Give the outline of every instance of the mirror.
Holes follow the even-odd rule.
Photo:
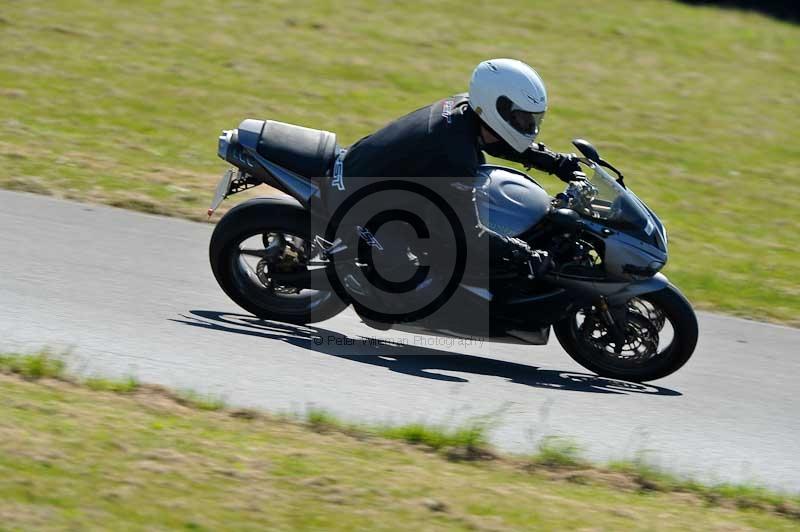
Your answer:
[[[587,141],[583,139],[574,139],[572,143],[585,157],[599,164],[601,159],[597,151],[593,145]]]

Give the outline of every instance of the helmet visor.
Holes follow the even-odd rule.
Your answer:
[[[530,112],[519,109],[512,109],[509,123],[517,130],[526,135],[537,135],[539,131],[539,126],[544,114],[543,112],[537,113]]]
[[[506,97],[500,97],[497,102],[497,108],[502,118],[508,122],[513,128],[524,135],[535,136],[538,134],[540,125],[545,112],[533,112],[522,109]]]

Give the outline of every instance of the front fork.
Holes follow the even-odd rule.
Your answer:
[[[603,319],[608,327],[610,333],[614,339],[615,346],[617,353],[621,352],[622,348],[626,341],[626,333],[628,317],[627,314],[627,300],[624,304],[620,304],[610,307],[605,297],[601,296],[597,306]]]

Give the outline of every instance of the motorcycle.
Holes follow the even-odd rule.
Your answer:
[[[492,165],[481,166],[472,183],[460,184],[461,191],[470,194],[478,236],[488,233],[522,251],[522,258],[495,265],[480,275],[462,273],[449,280],[446,310],[414,320],[394,319],[384,313],[371,313],[364,299],[371,263],[368,257],[383,249],[373,233],[360,225],[352,239],[331,237],[328,230],[335,215],[324,199],[328,190],[341,191],[345,188],[342,162],[345,152],[336,143],[336,134],[278,122],[248,119],[219,137],[218,156],[232,165],[219,182],[208,216],[229,196],[265,183],[284,194],[251,199],[234,206],[217,222],[209,247],[211,267],[219,286],[238,305],[262,319],[302,324],[328,320],[352,304],[367,326],[442,336],[475,337],[477,329],[493,341],[545,345],[552,329],[564,350],[580,365],[604,377],[640,382],[666,377],[681,368],[693,354],[698,336],[697,318],[690,303],[661,272],[667,260],[667,232],[660,220],[625,184],[623,174],[603,158],[589,142],[577,138],[573,143],[583,156],[578,160],[585,172],[577,174],[564,191],[551,198],[533,178],[515,169]],[[451,309],[488,309],[480,322],[469,318],[477,312],[447,312]]]

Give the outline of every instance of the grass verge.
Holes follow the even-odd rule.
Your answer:
[[[0,30],[0,186],[100,202],[143,211],[202,219],[216,180],[226,166],[215,157],[217,131],[237,125],[244,117],[269,118],[335,131],[346,145],[406,112],[466,88],[471,68],[486,57],[516,57],[533,64],[547,82],[551,105],[540,139],[560,151],[572,150],[568,139],[582,136],[595,142],[601,153],[625,172],[629,184],[663,219],[670,233],[671,257],[666,272],[699,306],[798,325],[800,302],[795,263],[800,241],[800,178],[795,170],[800,162],[795,136],[800,129],[800,27],[744,11],[689,6],[666,0],[606,0],[602,4],[555,0],[534,7],[524,0],[474,4],[467,10],[456,0],[379,3],[368,0],[287,2],[233,3],[222,9],[212,0],[175,0],[165,4],[119,0],[31,0],[3,3]],[[554,194],[560,184],[545,177],[541,180]]]
[[[258,529],[394,530],[415,528],[448,530],[573,529],[588,527],[611,530],[759,529],[792,530],[800,523],[798,499],[748,488],[690,486],[634,463],[605,468],[587,466],[574,447],[550,439],[538,457],[527,459],[497,456],[485,448],[485,434],[473,427],[464,432],[415,425],[388,430],[345,423],[321,410],[310,410],[305,421],[289,420],[250,410],[208,409],[164,389],[128,380],[82,380],[65,375],[63,363],[46,354],[0,356],[0,465],[0,524],[7,529],[191,529],[195,530]],[[455,447],[482,449],[484,453],[454,456],[446,451]]]
[[[132,393],[136,391],[140,388],[140,383],[134,376],[129,376],[122,379],[112,379],[101,377],[91,377],[82,381],[83,384],[90,389],[96,391],[106,391],[120,393]]]

